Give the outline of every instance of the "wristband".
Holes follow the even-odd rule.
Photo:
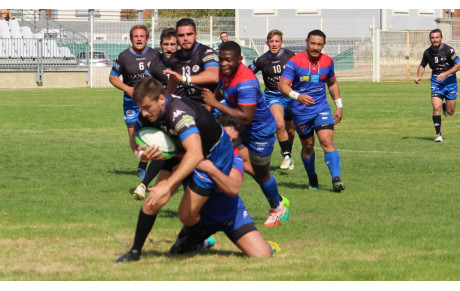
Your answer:
[[[142,150],[140,151],[135,151],[134,153],[135,157],[139,160],[141,160],[142,156],[142,154],[145,152]]]
[[[288,96],[290,96],[288,97],[294,100],[297,100],[299,95],[301,95],[297,92],[293,91],[291,91]]]
[[[336,108],[342,108],[343,106],[342,99],[340,98],[336,99],[334,101],[336,105]]]
[[[191,76],[187,75],[184,75],[183,78],[183,83],[188,84],[192,83],[191,82]]]

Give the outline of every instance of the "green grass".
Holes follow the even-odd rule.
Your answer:
[[[344,102],[343,122],[337,126],[334,139],[341,156],[342,176],[347,188],[340,195],[331,191],[330,175],[325,164],[321,148],[316,145],[316,166],[322,191],[308,191],[306,174],[299,156],[300,146],[298,137],[293,148],[296,170],[286,172],[278,169],[281,159],[277,144],[272,159],[272,168],[282,194],[291,200],[291,218],[279,228],[266,228],[262,226],[267,216],[268,204],[256,183],[246,176],[241,195],[258,228],[266,239],[278,242],[283,251],[270,259],[247,259],[222,233],[216,234],[216,247],[199,253],[175,257],[167,253],[180,228],[176,210],[182,193],[178,192],[162,211],[145,245],[142,259],[138,263],[117,265],[114,260],[129,249],[132,242],[138,214],[142,202],[134,200],[130,194],[140,180],[135,176],[137,163],[129,148],[126,128],[122,116],[122,99],[120,91],[113,89],[13,90],[0,91],[0,280],[78,280],[129,280],[168,281],[211,280],[364,281],[371,280],[398,281],[403,280],[460,281],[460,209],[459,182],[460,117],[443,118],[442,131],[446,141],[434,144],[434,129],[432,124],[429,84],[393,83],[341,82],[340,86]]]

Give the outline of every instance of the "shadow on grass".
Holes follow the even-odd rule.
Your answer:
[[[419,137],[407,136],[403,136],[405,137],[400,138],[404,140],[407,139],[414,139],[423,140],[432,141],[435,139],[432,137]]]
[[[113,170],[109,172],[111,172],[111,173],[119,175],[131,175],[135,176],[137,175],[137,171],[119,170]]]
[[[183,254],[175,255],[169,253],[169,251],[167,252],[153,250],[143,251],[142,253],[142,257],[146,259],[148,258],[157,257],[165,257],[173,259],[177,259],[182,260],[190,258],[199,255],[210,255],[231,256],[244,257],[244,254],[241,252],[221,250],[205,249],[201,249],[203,250],[199,250]]]

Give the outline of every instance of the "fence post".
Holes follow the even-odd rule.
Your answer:
[[[89,11],[90,25],[90,49],[89,58],[87,55],[87,59],[89,59],[89,73],[90,88],[93,88],[93,61],[92,63],[93,57],[93,49],[94,29],[94,9],[90,9]]]
[[[210,40],[209,47],[211,47],[212,49],[213,45],[212,47],[213,41],[213,18],[214,17],[210,16],[210,30],[209,28],[210,34]]]
[[[373,40],[373,82],[380,82],[380,30],[375,28],[374,27]]]

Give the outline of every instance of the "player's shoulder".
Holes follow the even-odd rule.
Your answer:
[[[288,57],[290,58],[294,56],[295,55],[297,54],[289,49],[285,48],[284,50],[284,54]]]

